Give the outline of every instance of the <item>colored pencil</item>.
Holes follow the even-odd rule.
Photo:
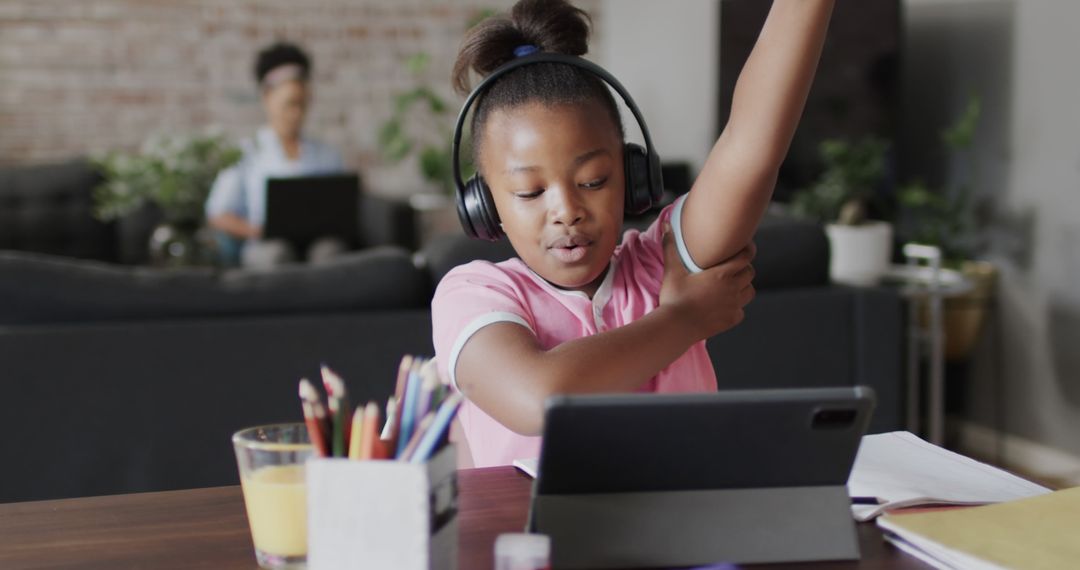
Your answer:
[[[332,449],[330,441],[331,431],[331,423],[325,405],[319,400],[316,391],[316,396],[314,400],[310,402],[316,421],[321,433],[321,439],[326,452],[325,456],[330,457]]]
[[[348,459],[361,460],[361,443],[364,436],[365,416],[365,409],[358,406],[352,417],[352,421],[350,439],[350,443],[348,451]]]
[[[345,384],[342,378],[326,366],[322,364],[321,371],[323,381],[327,394],[332,424],[331,447],[333,456],[345,457],[349,446],[349,439],[351,424],[351,409],[348,398]]]
[[[435,369],[434,360],[430,360],[421,367],[420,374],[421,383],[416,404],[416,410],[414,416],[422,418],[430,411],[439,405],[439,401],[434,401],[436,388],[439,384]]]
[[[417,357],[413,362],[406,380],[404,401],[400,411],[400,427],[397,440],[395,457],[400,458],[414,433],[418,419],[416,415],[416,405],[420,386],[419,369],[423,361]]]
[[[405,355],[402,359],[399,366],[394,396],[395,404],[395,413],[392,424],[389,407],[388,410],[387,422],[391,427],[391,434],[387,439],[391,457],[397,451],[398,443],[400,439],[401,421],[401,416],[403,409],[404,398],[407,384],[414,358],[410,355]]]
[[[312,444],[316,455],[321,457],[325,457],[327,451],[324,444],[321,440],[321,434],[319,430],[317,421],[314,415],[311,405],[305,401],[301,401],[305,425],[309,435],[309,440]]]
[[[380,417],[379,407],[374,401],[370,401],[363,412],[364,416],[363,419],[362,439],[359,443],[359,459],[364,460],[369,460],[374,458],[376,453],[375,446],[379,438],[377,433]]]
[[[389,396],[386,405],[386,417],[384,425],[380,433],[380,440],[388,441],[392,438],[396,413],[397,403],[395,396]]]
[[[317,455],[323,457],[328,456],[330,450],[326,436],[325,428],[316,411],[316,404],[322,405],[318,402],[318,393],[312,384],[306,378],[299,381],[299,395],[301,399],[305,422],[311,442]]]
[[[404,355],[400,363],[396,380],[394,398],[399,404],[403,401],[406,383],[413,365],[414,357],[410,355]]]
[[[417,447],[424,434],[433,423],[436,415],[433,411],[423,418],[419,423],[412,437],[402,451],[398,453],[396,459],[399,461],[408,461],[410,456]]]
[[[424,432],[416,447],[406,460],[412,463],[422,463],[428,460],[434,452],[444,435],[448,432],[450,424],[457,412],[462,401],[462,394],[454,393],[439,407],[431,424]]]
[[[391,448],[388,440],[379,439],[375,441],[372,459],[379,460],[391,459]]]

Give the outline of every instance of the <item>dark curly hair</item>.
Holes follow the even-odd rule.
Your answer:
[[[296,64],[302,69],[302,79],[306,81],[310,75],[311,65],[310,59],[304,51],[294,44],[283,42],[277,42],[261,50],[257,56],[254,69],[256,83],[260,85],[268,73],[279,66],[287,64]]]
[[[587,13],[563,0],[519,0],[508,14],[495,15],[485,19],[469,30],[462,43],[453,70],[452,79],[455,90],[464,95],[471,91],[470,70],[485,76],[515,57],[514,48],[525,45],[533,45],[543,52],[580,56],[587,52],[591,21]],[[623,132],[622,122],[614,99],[603,80],[582,69],[558,63],[538,63],[518,68],[502,76],[489,86],[476,101],[471,122],[474,160],[477,165],[481,144],[482,128],[488,116],[496,109],[518,106],[528,102],[539,102],[547,105],[576,104],[597,101],[607,109],[621,139]]]

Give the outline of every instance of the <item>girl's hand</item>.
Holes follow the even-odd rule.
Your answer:
[[[704,339],[734,327],[744,320],[744,307],[754,299],[755,291],[752,282],[755,272],[751,263],[756,253],[756,247],[752,242],[734,256],[697,274],[690,274],[679,257],[670,225],[666,225],[663,237],[665,271],[659,299],[660,307],[670,310],[679,323],[695,333],[695,338]]]

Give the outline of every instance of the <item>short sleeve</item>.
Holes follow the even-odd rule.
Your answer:
[[[692,273],[699,273],[704,270],[694,262],[688,250],[682,228],[682,213],[688,194],[680,197],[673,205],[673,210],[670,215],[673,234],[675,238],[677,250],[682,261],[687,270]]]
[[[231,213],[243,218],[247,217],[244,187],[244,178],[241,163],[233,166],[220,172],[215,180],[205,206],[206,217],[212,217],[227,213]]]
[[[482,261],[476,261],[450,270],[438,285],[432,301],[433,342],[440,375],[449,380],[457,389],[456,366],[459,355],[471,337],[486,326],[500,322],[511,322],[522,326],[535,333],[535,323],[530,313],[526,310],[522,292],[512,279],[495,264]]]

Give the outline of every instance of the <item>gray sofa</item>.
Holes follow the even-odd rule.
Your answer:
[[[163,270],[25,251],[0,241],[0,322],[0,427],[8,436],[0,440],[0,455],[9,463],[0,476],[0,502],[234,484],[237,478],[229,437],[238,427],[300,419],[295,382],[302,376],[316,376],[319,363],[328,363],[343,374],[356,401],[383,399],[392,391],[394,370],[402,353],[432,354],[429,303],[433,285],[450,267],[475,258],[502,259],[511,254],[506,244],[488,244],[454,236],[437,242],[417,254],[402,247],[382,246],[354,252],[326,266],[296,266],[270,272],[238,270]],[[722,389],[866,384],[874,387],[880,400],[871,427],[876,432],[900,427],[903,338],[901,299],[891,290],[840,287],[827,284],[828,247],[820,227],[769,218],[758,233],[757,295],[742,326],[708,341]],[[0,205],[5,196],[0,172]]]
[[[92,189],[101,181],[100,175],[85,159],[73,159],[65,162],[16,167],[0,168],[0,250],[16,250],[37,252],[130,265],[148,263],[148,240],[154,227],[162,218],[157,209],[147,207],[116,222],[102,222],[93,217]],[[353,240],[360,247],[396,245],[409,249],[416,247],[416,230],[411,210],[405,202],[385,198],[369,193],[362,193],[358,211],[360,233]]]

